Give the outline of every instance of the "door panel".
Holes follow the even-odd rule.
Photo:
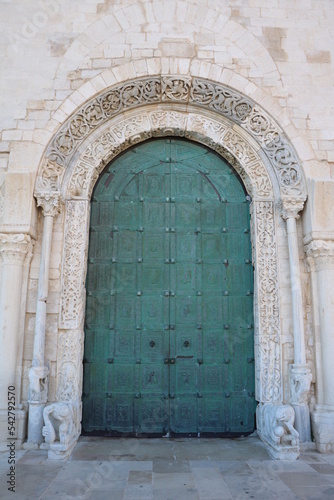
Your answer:
[[[142,434],[183,433],[251,433],[254,425],[253,283],[249,235],[249,207],[241,184],[226,162],[201,146],[181,140],[158,139],[133,148],[111,164],[100,177],[93,194],[91,212],[91,227],[87,281],[86,325],[83,404],[84,408],[83,428],[86,432],[99,431]]]

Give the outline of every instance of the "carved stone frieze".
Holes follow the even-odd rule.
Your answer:
[[[275,219],[274,206],[273,202],[262,201],[264,202],[252,202],[252,225],[254,252],[256,275],[255,274],[257,296],[255,302],[257,309],[257,321],[255,333],[257,375],[256,386],[257,397],[258,401],[277,403],[281,402],[281,373],[279,305],[277,275],[277,256]]]
[[[79,403],[81,398],[80,376],[81,370],[77,368],[82,365],[83,351],[83,344],[84,334],[82,329],[75,330],[67,330],[61,333],[59,340],[57,362],[58,379],[59,381],[58,385],[57,400],[70,401]],[[83,323],[83,316],[81,320]]]
[[[85,301],[85,282],[86,270],[87,248],[88,243],[87,228],[89,217],[89,202],[82,200],[67,200],[66,205],[65,234],[65,243],[63,252],[62,287],[60,310],[60,328],[75,328],[80,327],[84,313]]]
[[[35,196],[38,197],[38,193],[46,193],[59,192],[62,177],[64,173],[64,166],[57,163],[49,158],[45,158],[39,170],[39,174],[36,181],[35,192],[36,192]]]
[[[59,189],[64,170],[66,169],[74,153],[87,137],[101,125],[125,110],[150,104],[167,103],[183,103],[211,110],[244,128],[259,145],[268,158],[277,177],[282,194],[294,196],[303,196],[305,192],[301,171],[296,155],[291,145],[280,128],[268,114],[251,100],[240,93],[224,85],[200,78],[192,78],[179,75],[172,76],[160,76],[138,79],[116,85],[93,98],[70,117],[57,133],[48,147],[44,164],[41,166],[35,190],[43,191],[47,190],[54,191]],[[235,148],[244,149],[238,144],[234,144]],[[179,126],[179,135],[182,135],[182,130]],[[242,154],[239,149],[234,154]]]
[[[14,234],[0,233],[0,261],[7,262],[11,261],[23,264],[25,259],[30,259],[34,242],[29,235],[25,234]]]
[[[305,251],[310,262],[315,268],[315,270],[319,271],[329,269],[334,269],[334,241],[326,240],[312,240],[309,244],[305,246]]]
[[[153,132],[153,136],[169,136],[167,135],[183,136],[185,135],[187,119],[187,114],[173,111],[166,113],[166,111],[158,111],[150,113],[150,119],[152,126]]]
[[[252,197],[273,198],[273,190],[271,181],[265,168],[252,145],[247,143],[240,135],[233,139],[234,131],[226,129],[222,124],[194,112],[176,111],[169,109],[165,109],[161,111],[149,111],[126,118],[103,131],[83,152],[73,170],[73,174],[70,180],[67,195],[89,197],[98,176],[108,161],[130,146],[153,136],[183,136],[208,146],[226,159],[236,170],[244,182],[247,190]],[[240,138],[240,146],[236,145]]]
[[[179,76],[162,76],[162,84],[161,88],[162,92],[162,101],[166,101],[187,102],[189,101],[189,95],[191,84],[191,79],[187,77]]]

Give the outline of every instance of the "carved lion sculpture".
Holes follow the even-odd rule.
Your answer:
[[[45,407],[43,414],[45,425],[42,430],[42,433],[45,438],[45,442],[51,444],[57,441],[65,445],[69,443],[74,434],[74,418],[72,405],[69,403],[54,403]]]
[[[299,439],[299,434],[293,427],[295,415],[293,407],[290,405],[285,405],[277,406],[269,404],[266,404],[264,408],[264,417],[265,431],[268,438],[275,444],[290,444],[294,446],[298,445]]]

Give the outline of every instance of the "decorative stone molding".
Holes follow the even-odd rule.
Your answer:
[[[309,261],[311,265],[314,264],[315,270],[319,271],[329,269],[334,269],[334,241],[326,240],[314,240],[304,247],[306,253]]]
[[[128,147],[151,137],[180,136],[205,144],[222,156],[233,166],[243,180],[247,189],[251,196],[272,199],[274,194],[271,180],[254,145],[249,143],[237,132],[208,116],[203,116],[194,110],[182,111],[174,111],[166,106],[164,110],[126,113],[123,120],[105,128],[82,152],[76,163],[72,166],[67,179],[63,191],[64,196],[89,198],[97,178],[99,174],[107,163]]]
[[[51,191],[59,190],[62,178],[75,152],[87,137],[103,124],[112,118],[129,109],[155,104],[173,103],[186,104],[212,111],[243,128],[260,147],[272,166],[280,187],[281,194],[293,197],[305,197],[305,189],[302,173],[295,152],[277,123],[261,108],[250,99],[225,85],[216,83],[202,78],[188,77],[180,75],[173,76],[159,76],[137,79],[113,86],[92,99],[71,116],[59,130],[54,137],[47,150],[45,160],[40,169],[37,182],[36,189],[46,188]]]
[[[312,379],[312,375],[311,370],[308,365],[303,365],[291,364],[290,367],[290,402],[293,406],[308,405],[308,397],[311,383]]]
[[[15,262],[23,264],[25,259],[31,259],[32,249],[34,242],[29,235],[25,234],[10,234],[2,233],[0,236],[0,261],[7,262]]]
[[[59,180],[63,169],[57,162],[47,159],[43,165],[42,175],[38,175],[36,181],[36,192],[35,196],[38,197],[38,193],[46,193],[57,192],[59,188]]]
[[[89,202],[84,200],[67,200],[66,205],[65,228],[65,242],[63,254],[61,294],[60,315],[59,323],[61,328],[79,328],[83,323],[83,318],[85,306],[85,283],[87,259],[88,235],[89,214],[90,208]]]
[[[274,202],[262,202],[253,202],[251,206],[251,214],[253,257],[255,271],[255,282],[256,296],[255,304],[256,310],[255,315],[257,319],[255,326],[256,385],[256,400],[263,402],[277,403],[282,402],[280,346],[280,331],[279,308],[277,274],[277,256]]]
[[[270,403],[258,404],[257,411],[258,433],[263,441],[269,444],[269,452],[275,459],[294,460],[299,456],[299,437],[298,433],[294,428],[295,411],[291,405],[274,405]]]

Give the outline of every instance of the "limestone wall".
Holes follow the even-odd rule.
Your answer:
[[[195,0],[191,1],[157,0],[44,0],[25,2],[18,0],[2,0],[0,22],[2,63],[0,89],[1,111],[0,176],[0,229],[4,231],[27,232],[37,239],[31,266],[24,336],[23,368],[24,378],[22,399],[27,400],[27,373],[31,364],[38,275],[41,243],[41,227],[32,196],[35,177],[44,149],[53,135],[68,116],[87,100],[110,85],[140,76],[160,74],[176,74],[200,76],[224,83],[240,91],[260,104],[276,119],[294,145],[301,161],[309,187],[309,199],[302,225],[299,220],[300,257],[304,260],[303,235],[314,233],[334,238],[334,218],[330,213],[324,218],[324,195],[329,202],[334,173],[334,122],[333,118],[334,82],[334,3],[330,0]],[[55,399],[56,375],[57,333],[64,212],[55,219],[52,250],[47,325],[46,357],[51,367],[49,400]],[[288,399],[287,365],[293,360],[290,283],[285,223],[278,217],[279,266],[281,283],[283,366],[285,373],[285,394]],[[305,261],[303,265],[304,314],[307,336],[307,358],[314,362],[314,321],[309,283],[309,270]]]

